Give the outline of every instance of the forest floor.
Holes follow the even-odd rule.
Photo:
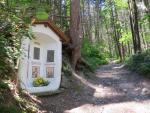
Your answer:
[[[75,74],[74,75],[74,79],[72,80],[71,87],[67,89],[64,90],[64,92],[57,95],[41,97],[37,97],[41,102],[40,106],[43,111],[43,113],[150,113],[150,80],[147,79],[135,73],[131,72],[124,68],[122,64],[110,63],[110,64],[102,66],[98,69],[97,70],[95,75],[90,77],[88,79],[83,76]]]

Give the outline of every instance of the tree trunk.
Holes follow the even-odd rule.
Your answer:
[[[129,9],[130,15],[130,22],[132,34],[133,44],[134,48],[134,52],[136,53],[141,52],[141,44],[139,32],[138,17],[138,11],[136,3],[136,1],[134,0],[130,1],[132,0],[128,0]]]
[[[121,45],[119,41],[120,36],[120,32],[118,27],[117,26],[117,12],[115,7],[114,9],[115,4],[114,6],[114,1],[112,0],[110,1],[111,7],[111,26],[113,30],[113,37],[116,47],[117,52],[116,50],[117,54],[118,56],[119,54],[120,60],[121,62],[123,60],[121,48]]]
[[[138,18],[138,11],[137,7],[136,2],[137,1],[133,0],[134,12],[134,29],[135,33],[134,31],[136,37],[137,47],[137,51],[135,52],[141,52],[141,44],[139,32]]]
[[[73,69],[75,70],[75,68],[79,59],[80,59],[81,55],[81,50],[80,52],[81,46],[82,31],[81,29],[80,14],[80,0],[71,0],[71,15],[70,30],[70,35],[72,43],[71,44],[71,51],[72,49],[71,56],[71,64]]]

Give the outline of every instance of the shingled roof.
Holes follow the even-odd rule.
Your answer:
[[[64,32],[60,30],[61,29],[57,27],[51,20],[41,21],[34,19],[33,19],[31,24],[33,25],[40,24],[44,24],[42,25],[47,26],[51,29],[59,36],[60,40],[64,43],[69,43],[70,39],[66,36]]]

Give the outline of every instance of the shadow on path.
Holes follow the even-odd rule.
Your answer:
[[[125,69],[123,65],[111,63],[112,64],[105,65],[96,70],[96,75],[90,78],[91,79],[86,79],[82,76],[75,73],[74,74],[74,78],[75,78],[72,83],[72,87],[61,94],[49,97],[44,97],[40,98],[40,99],[42,103],[42,108],[46,109],[48,113],[48,111],[53,111],[53,113],[64,113],[62,112],[69,113],[150,113],[150,81],[139,75],[131,72]]]

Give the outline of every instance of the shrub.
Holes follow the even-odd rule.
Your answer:
[[[4,81],[0,81],[0,90],[3,89],[9,89],[9,88],[8,84],[3,82]]]
[[[33,86],[36,87],[42,86],[46,86],[50,83],[46,80],[43,79],[45,78],[39,77],[35,78],[35,80],[33,82]]]
[[[47,20],[49,15],[45,12],[43,11],[44,12],[40,11],[36,13],[36,17],[40,20]]]
[[[23,19],[21,18],[20,17],[20,13],[19,15],[15,8],[13,9],[14,8],[8,9],[10,8],[6,6],[0,2],[0,6],[2,6],[0,12],[1,17],[0,22],[0,78],[7,78],[11,76],[12,75],[14,75],[15,67],[17,60],[21,52],[20,49],[20,42],[23,36],[28,36],[28,28],[26,24],[25,24]]]
[[[141,74],[147,75],[150,74],[150,63],[141,63],[138,69],[138,72]],[[150,76],[149,75],[149,77],[150,77]]]
[[[15,106],[8,106],[10,107],[4,106],[0,106],[0,109],[1,113],[26,113],[23,111],[18,107],[14,105]]]
[[[90,66],[91,69],[94,70],[100,65],[105,64],[107,63],[107,59],[108,55],[106,53],[99,51],[101,50],[101,46],[100,45],[95,43],[96,44],[91,43],[88,39],[85,38],[83,41],[83,45],[81,49],[81,52],[82,56]]]
[[[150,77],[150,50],[148,50],[144,52],[143,53],[134,55],[130,58],[129,59],[126,63],[127,67],[132,70],[144,75],[148,77]]]

